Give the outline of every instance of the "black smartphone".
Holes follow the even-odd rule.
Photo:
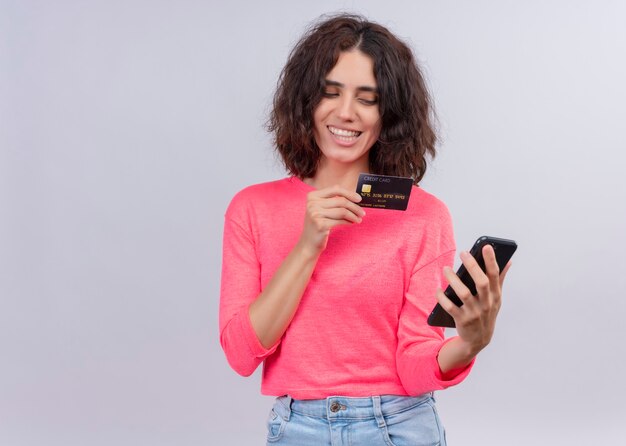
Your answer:
[[[483,271],[486,271],[485,263],[482,254],[482,250],[485,245],[490,244],[493,248],[496,256],[496,260],[501,272],[513,255],[517,248],[516,242],[512,240],[486,236],[481,236],[475,243],[469,252],[476,260]],[[455,324],[454,320],[438,302],[427,319],[428,325],[454,328]],[[468,288],[473,295],[477,294],[476,287],[469,273],[462,264],[456,273],[461,280]],[[459,307],[464,304],[449,285],[444,292],[447,297]]]

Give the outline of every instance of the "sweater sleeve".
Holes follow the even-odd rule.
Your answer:
[[[250,376],[261,362],[276,350],[278,343],[267,350],[259,341],[251,324],[248,310],[250,305],[261,292],[260,266],[256,252],[254,235],[250,218],[239,198],[235,197],[227,210],[224,227],[221,287],[219,316],[220,342],[230,366],[239,374],[243,376]]]
[[[455,253],[451,221],[446,208],[441,227],[430,237],[421,257],[427,258],[426,262],[418,261],[413,269],[400,316],[398,331],[398,347],[396,355],[398,373],[403,386],[409,395],[418,395],[431,390],[440,390],[457,384],[465,379],[473,365],[474,361],[451,378],[444,379],[437,360],[438,354],[442,346],[451,339],[444,340],[444,328],[427,325],[427,318],[437,302],[435,294],[438,287],[445,289],[447,282],[442,270],[445,265],[452,266]]]

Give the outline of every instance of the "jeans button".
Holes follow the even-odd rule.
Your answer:
[[[330,411],[334,413],[338,412],[340,410],[341,406],[338,402],[333,402],[330,407]]]

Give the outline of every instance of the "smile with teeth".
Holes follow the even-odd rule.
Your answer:
[[[336,137],[340,140],[348,142],[353,140],[363,132],[341,129],[334,127],[328,126],[329,131]]]

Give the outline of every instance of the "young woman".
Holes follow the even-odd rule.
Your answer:
[[[278,396],[268,419],[268,444],[301,445],[445,445],[445,435],[434,405],[433,392],[460,383],[468,374],[475,357],[490,341],[501,300],[501,286],[509,264],[500,274],[490,245],[483,250],[488,272],[483,273],[469,253],[460,254],[477,285],[478,295],[472,296],[451,268],[455,251],[451,220],[446,205],[417,186],[426,169],[426,156],[434,156],[436,138],[432,123],[432,109],[424,80],[409,48],[385,28],[357,16],[343,15],[321,21],[308,32],[293,50],[279,80],[269,127],[274,133],[276,147],[291,177],[248,187],[234,196],[225,217],[220,315],[220,340],[231,367],[240,374],[248,377],[263,361],[262,394]],[[355,186],[361,172],[409,177],[414,180],[407,211],[361,208]],[[427,316],[438,301],[455,319],[458,335],[444,340],[444,330],[426,325]],[[457,308],[441,291],[449,282],[465,304]]]

